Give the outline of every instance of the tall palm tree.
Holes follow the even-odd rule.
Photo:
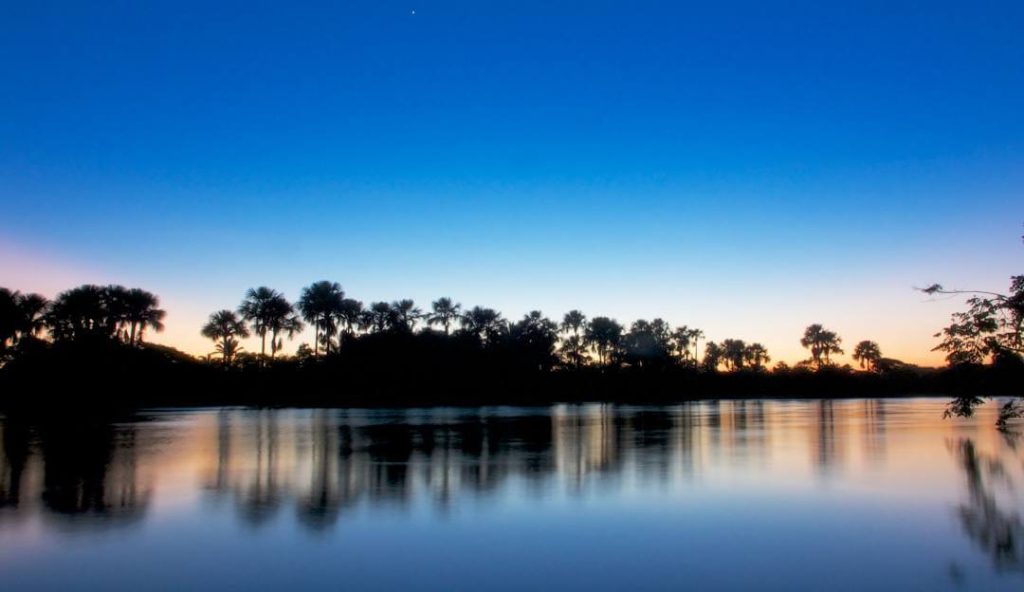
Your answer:
[[[705,337],[704,332],[699,329],[695,328],[690,330],[689,336],[694,348],[693,359],[696,361],[699,357],[699,341]]]
[[[752,343],[745,348],[744,355],[745,364],[756,370],[762,370],[771,360],[767,350],[761,343]]]
[[[261,360],[266,361],[266,334],[271,333],[272,340],[276,340],[278,332],[287,331],[294,333],[288,329],[300,321],[296,318],[292,319],[294,310],[281,293],[267,287],[262,286],[257,288],[248,290],[243,301],[238,308],[238,312],[244,320],[248,322],[252,330],[261,340]]]
[[[200,331],[203,336],[213,340],[217,343],[217,350],[222,356],[223,365],[228,366],[239,349],[238,338],[247,338],[250,334],[249,330],[243,320],[238,317],[235,312],[228,310],[222,310],[211,314],[208,321]]]
[[[124,321],[129,325],[128,344],[133,345],[141,345],[145,329],[150,328],[157,332],[163,331],[164,327],[162,322],[166,315],[165,311],[158,308],[159,300],[157,296],[147,291],[135,287],[123,294],[122,301]]]
[[[45,327],[45,315],[48,305],[47,299],[38,294],[25,294],[0,287],[0,351],[4,350],[8,345],[16,345],[26,338],[37,336]]]
[[[364,310],[362,302],[357,300],[347,298],[342,300],[341,309],[339,315],[339,327],[344,325],[346,334],[353,334],[361,326]],[[339,348],[340,346],[341,336],[339,333]]]
[[[382,333],[388,330],[393,326],[394,318],[394,311],[389,303],[385,302],[373,302],[362,314],[362,318],[360,322],[361,327],[365,330],[372,333]]]
[[[734,371],[742,369],[745,361],[746,345],[744,341],[736,339],[724,339],[721,345],[722,357],[727,369]]]
[[[475,336],[482,341],[489,340],[502,332],[505,328],[503,319],[500,313],[493,309],[475,306],[459,319],[463,329]]]
[[[295,312],[294,306],[281,294],[279,294],[267,303],[265,314],[265,323],[271,337],[271,360],[275,357],[277,352],[283,348],[283,341],[277,337],[283,332],[290,340],[303,329],[303,323]]]
[[[862,369],[874,371],[878,368],[878,363],[882,357],[878,343],[871,341],[865,340],[858,343],[855,347],[852,356],[855,361],[858,361]]]
[[[428,325],[433,325],[438,324],[443,326],[446,335],[450,335],[450,327],[453,322],[460,318],[461,308],[461,304],[455,303],[449,298],[442,297],[432,303],[432,311],[426,318]]]
[[[571,310],[565,314],[559,327],[561,332],[565,334],[560,349],[566,360],[578,369],[585,361],[583,333],[587,325],[587,318],[580,310]]]
[[[831,355],[844,353],[840,346],[841,340],[836,333],[825,329],[819,324],[812,324],[806,328],[804,335],[800,342],[802,346],[810,350],[811,354],[811,360],[818,369],[831,365]]]
[[[585,315],[580,311],[575,309],[566,313],[563,317],[562,323],[560,325],[560,330],[568,335],[575,335],[579,336],[586,327],[587,320]]]
[[[701,363],[703,371],[710,372],[716,372],[720,363],[722,363],[724,355],[723,348],[713,341],[710,341],[706,343],[704,355]]]
[[[416,323],[423,315],[421,309],[415,306],[414,300],[409,299],[404,299],[399,301],[393,302],[391,306],[394,323],[394,329],[405,332],[410,332],[414,330]]]
[[[338,321],[342,313],[344,294],[342,287],[337,282],[318,281],[303,289],[297,304],[304,320],[314,326],[314,338],[313,357],[317,356],[321,333],[332,335],[337,326]],[[327,353],[329,353],[330,339],[326,340]]]
[[[674,351],[682,363],[689,363],[691,356],[691,350],[692,340],[691,331],[686,324],[675,329],[671,335],[671,341]]]
[[[617,322],[607,317],[595,317],[590,322],[584,334],[585,343],[594,347],[598,355],[599,363],[604,366],[610,359],[619,345],[622,337],[623,327]]]

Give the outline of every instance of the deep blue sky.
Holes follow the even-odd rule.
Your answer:
[[[837,328],[849,343],[875,337],[887,352],[922,361],[955,302],[928,303],[910,287],[934,281],[965,287],[1004,288],[1008,274],[1021,272],[1024,203],[1024,3],[826,3],[814,2],[455,2],[380,1],[299,6],[283,3],[4,2],[0,13],[0,285],[48,293],[82,280],[142,285],[161,294],[171,315],[164,340],[198,352],[208,349],[196,333],[208,311],[235,306],[245,288],[266,283],[294,297],[311,280],[334,279],[363,301],[412,297],[424,304],[441,295],[519,315],[534,307],[556,317],[572,307],[629,320],[655,316],[703,327],[712,339],[735,337],[764,342],[781,359],[796,359],[801,328],[816,321]]]

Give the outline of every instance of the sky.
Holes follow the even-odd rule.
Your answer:
[[[228,2],[2,2],[0,15],[0,285],[50,296],[81,283],[119,283],[155,291],[168,311],[166,332],[150,338],[201,355],[214,349],[198,332],[209,312],[237,306],[247,288],[266,284],[295,299],[304,285],[329,278],[362,302],[412,298],[425,307],[438,296],[495,308],[514,319],[535,308],[556,319],[572,308],[628,321],[654,317],[702,328],[711,340],[735,338],[764,343],[776,361],[806,358],[798,342],[805,326],[817,322],[840,333],[848,353],[861,339],[876,339],[885,355],[923,364],[941,364],[933,336],[963,299],[931,299],[912,289],[939,281],[948,287],[1004,290],[1024,259],[1024,4],[1017,2],[546,2],[377,0],[321,3]]]

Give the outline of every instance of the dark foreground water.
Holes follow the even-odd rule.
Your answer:
[[[118,422],[28,423],[0,419],[0,586],[1,590],[190,590],[331,589],[362,590],[655,590],[678,589],[840,590],[1024,590],[1024,439],[995,431],[989,412],[972,421],[942,421],[942,400],[785,401],[741,401],[648,408],[599,405],[516,408],[389,410],[186,410],[145,412]]]

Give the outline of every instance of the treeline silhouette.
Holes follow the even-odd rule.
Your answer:
[[[770,368],[771,357],[765,346],[740,339],[706,340],[702,330],[685,326],[673,327],[662,319],[638,320],[626,326],[611,318],[570,311],[558,323],[535,310],[513,321],[492,308],[465,307],[449,298],[439,298],[425,310],[411,300],[364,303],[347,297],[340,284],[322,280],[304,288],[294,304],[278,291],[264,286],[248,290],[236,309],[215,311],[199,332],[212,341],[214,351],[199,359],[169,348],[145,343],[146,331],[163,331],[164,313],[155,294],[133,287],[84,285],[61,293],[52,301],[0,287],[0,402],[9,407],[60,401],[92,405],[253,403],[306,405],[534,403],[557,401],[612,400],[660,402],[710,396],[861,396],[936,393],[1015,394],[1024,370],[1020,355],[997,355],[992,364],[956,363],[942,370],[920,368],[883,356],[877,343],[864,339],[851,352],[857,367],[838,364],[835,357],[844,353],[841,336],[817,323],[806,328],[800,340],[810,357],[792,367],[780,361]],[[300,344],[294,355],[283,355],[284,343],[300,334],[307,325],[313,329],[313,342]],[[240,340],[254,335],[259,341],[259,352],[245,352]]]

